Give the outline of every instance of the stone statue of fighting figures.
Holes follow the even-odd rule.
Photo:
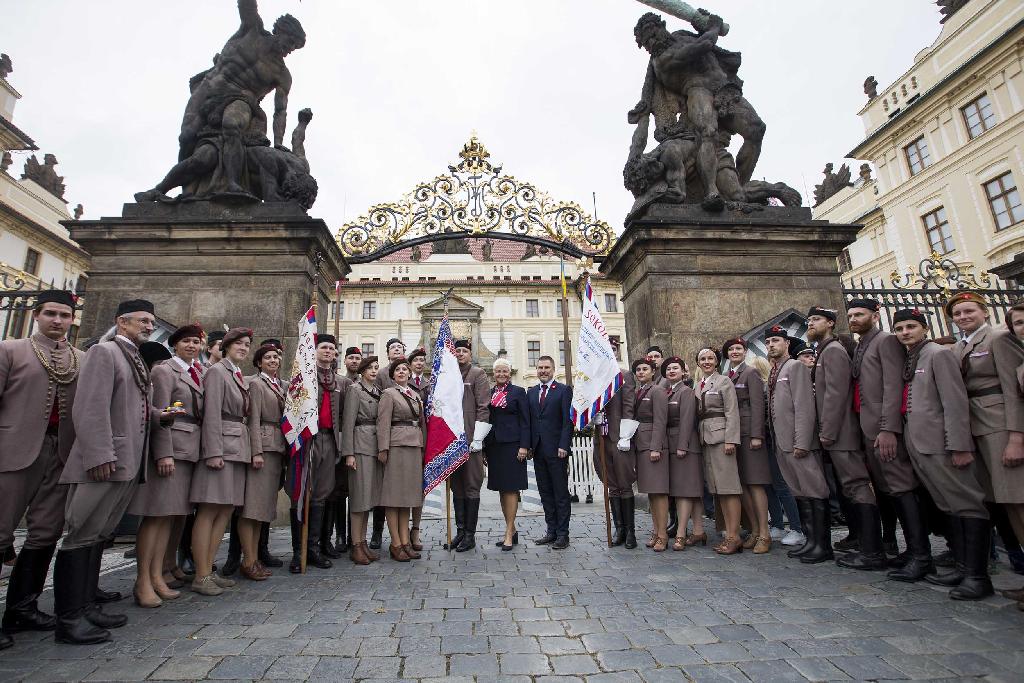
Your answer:
[[[296,164],[279,160],[273,164],[267,153],[294,154],[283,143],[287,120],[288,99],[292,78],[284,60],[287,55],[305,45],[306,35],[298,20],[287,13],[276,20],[272,32],[266,31],[255,0],[238,0],[240,26],[215,58],[213,67],[190,80],[192,91],[184,113],[179,141],[179,161],[155,188],[135,195],[136,201],[170,201],[166,193],[177,186],[182,188],[180,199],[197,199],[230,196],[276,201],[281,198],[268,191],[266,172]],[[255,149],[270,146],[267,137],[267,120],[260,103],[270,92],[274,92],[273,149]],[[301,138],[311,116],[300,116]],[[307,183],[304,203],[310,203]]]
[[[696,168],[703,186],[702,204],[706,210],[721,211],[726,205],[718,184],[720,132],[742,136],[743,144],[735,160],[736,172],[741,186],[751,181],[760,152],[766,126],[742,94],[742,80],[737,76],[742,57],[739,53],[726,50],[717,45],[718,39],[729,31],[722,18],[703,10],[694,10],[683,2],[669,2],[679,9],[676,16],[685,16],[699,33],[682,30],[669,33],[663,19],[657,14],[647,13],[637,22],[634,32],[637,44],[651,54],[640,102],[629,112],[628,121],[636,125],[627,166],[643,154],[647,143],[650,116],[655,118],[655,139],[660,143],[678,136],[688,136],[696,142]]]

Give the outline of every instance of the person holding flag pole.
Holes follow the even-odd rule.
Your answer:
[[[453,289],[449,289],[443,296],[444,313],[433,352],[429,394],[425,409],[427,439],[424,453],[423,490],[424,497],[443,481],[446,486],[445,500],[447,526],[446,537],[446,548],[454,549],[451,526],[451,485],[448,477],[470,459],[469,442],[466,437],[463,409],[464,385],[448,318],[448,302]]]
[[[629,547],[636,547],[633,528],[632,481],[629,464],[617,463],[613,471],[609,470],[605,441],[610,431],[608,412],[611,407],[615,422],[616,442],[627,441],[637,429],[632,420],[633,404],[619,397],[613,402],[622,386],[624,379],[615,356],[605,325],[594,300],[593,288],[587,273],[585,284],[578,344],[576,350],[576,368],[570,415],[576,429],[583,431],[592,420],[597,426],[597,460],[604,490],[607,543],[609,547],[629,542]],[[612,539],[610,515],[614,509],[616,520],[616,538]],[[610,481],[614,483],[618,496],[612,500],[610,494]],[[616,454],[615,458],[625,461],[629,456]]]

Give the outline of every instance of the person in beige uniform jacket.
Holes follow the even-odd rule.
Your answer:
[[[379,369],[377,356],[370,356],[363,359],[358,367],[359,379],[348,388],[342,415],[342,455],[348,469],[348,485],[352,531],[352,542],[350,546],[350,558],[355,564],[366,565],[380,558],[366,544],[367,523],[370,510],[379,505],[383,478],[383,466],[377,458],[377,417],[381,391],[375,382]]]
[[[804,560],[804,556],[810,555],[806,563],[822,562],[833,557],[829,527],[828,486],[825,479],[816,426],[816,408],[810,369],[790,356],[791,341],[799,338],[790,337],[786,330],[777,325],[765,332],[765,343],[772,366],[768,384],[768,397],[773,439],[777,453],[777,459],[784,478],[796,498],[806,541],[804,545],[788,552],[788,556]]]
[[[111,639],[108,629],[127,624],[127,616],[103,613],[97,600],[120,599],[119,593],[109,597],[97,588],[104,545],[110,540],[139,483],[146,480],[149,427],[154,420],[171,420],[176,411],[153,405],[149,371],[137,348],[150,337],[155,325],[154,305],[144,299],[119,303],[115,318],[116,336],[89,349],[83,360],[72,412],[76,437],[60,478],[60,483],[70,485],[65,512],[67,531],[57,556],[54,573],[54,602],[57,619],[55,637],[58,643],[91,644]]]
[[[638,492],[647,494],[652,520],[652,534],[645,546],[662,553],[668,547],[668,497],[669,489],[667,452],[666,448],[668,400],[667,393],[655,383],[654,362],[646,357],[634,361],[631,367],[636,380],[633,417],[639,423],[631,442],[636,465]]]
[[[705,480],[709,492],[716,496],[717,503],[722,511],[725,528],[725,535],[721,543],[714,548],[717,553],[727,555],[743,552],[743,541],[740,535],[742,488],[736,456],[741,439],[739,407],[733,382],[718,372],[721,361],[721,355],[717,348],[704,348],[697,352],[695,359],[703,375],[695,388],[698,405],[699,432],[703,446]]]
[[[471,343],[467,340],[459,340],[454,343],[456,356],[464,382],[463,409],[466,439],[470,441],[470,458],[451,475],[453,503],[455,512],[457,532],[451,543],[457,552],[465,552],[475,547],[475,534],[480,503],[480,490],[484,480],[483,441],[490,429],[489,418],[490,384],[485,371],[473,364]]]
[[[599,448],[595,440],[594,445],[593,460],[594,470],[607,486],[611,513],[614,525],[613,547],[624,546],[628,549],[636,548],[635,527],[635,506],[633,488],[636,478],[636,464],[629,443],[638,426],[633,417],[635,398],[635,382],[632,372],[623,372],[623,382],[620,388],[604,406],[602,422],[597,428],[604,440],[604,456],[608,469],[607,476],[602,468]],[[619,442],[625,440],[624,448],[619,448]],[[617,347],[619,342],[612,340],[612,345]]]
[[[423,406],[426,407],[430,391],[430,380],[425,374],[427,352],[425,348],[421,347],[411,352],[408,357],[412,374],[408,384],[419,394]],[[420,528],[423,505],[411,508],[410,545],[414,551],[419,552],[424,549],[420,541]],[[426,436],[424,423],[424,445]]]
[[[206,596],[220,595],[224,589],[235,585],[235,581],[212,572],[213,562],[235,507],[243,506],[245,499],[246,469],[254,465],[263,466],[260,460],[253,464],[247,427],[250,399],[248,385],[239,365],[248,357],[252,338],[252,330],[235,327],[227,332],[222,343],[224,358],[209,369],[204,378],[204,405],[201,444],[201,460],[193,472],[190,501],[198,506],[192,533],[192,548],[197,572],[191,586],[193,591]]]
[[[368,547],[374,550],[380,549],[382,544],[382,537],[386,518],[384,506],[379,505],[374,508],[372,516],[372,528],[371,537]],[[389,338],[385,345],[386,355],[385,361],[388,365],[395,360],[406,357],[406,346],[398,337]],[[377,375],[375,383],[381,393],[396,384],[387,374],[387,365],[386,364]]]
[[[702,458],[702,447],[697,417],[699,405],[694,390],[684,382],[684,360],[674,355],[662,361],[661,371],[667,382],[666,457],[669,461],[669,495],[677,511],[677,520],[684,520],[683,524],[677,526],[672,547],[673,551],[682,551],[699,541],[706,544],[706,535],[703,529],[703,514],[691,515],[695,509],[703,510],[702,499],[704,488],[704,478]],[[687,534],[685,521],[693,515],[694,526],[691,534]]]
[[[818,418],[819,441],[829,455],[839,482],[856,515],[854,524],[859,534],[859,552],[846,553],[837,560],[838,566],[867,571],[884,570],[888,568],[888,561],[883,550],[881,517],[871,479],[866,454],[862,447],[863,439],[853,401],[852,358],[842,342],[835,334],[835,327],[838,316],[836,310],[812,306],[808,313],[807,341],[816,343],[816,360],[811,372]]]
[[[917,309],[902,309],[893,315],[894,333],[908,351],[903,375],[906,386],[905,395],[906,443],[917,474],[932,495],[938,507],[950,517],[949,526],[957,528],[948,535],[954,556],[963,560],[963,575],[950,591],[950,597],[961,600],[978,600],[993,594],[993,588],[988,575],[988,560],[991,538],[991,526],[984,500],[985,495],[977,476],[974,443],[971,437],[968,393],[964,384],[956,354],[949,348],[932,342],[928,337],[927,317]],[[925,580],[943,585],[948,576],[930,575]]]
[[[335,486],[326,503],[322,528],[321,553],[332,559],[340,558],[347,551],[351,535],[349,531],[348,498],[348,472],[343,459],[339,457],[335,470]],[[360,377],[356,371],[363,357],[359,347],[351,346],[345,349],[342,365],[337,372],[337,387],[339,391],[339,405],[343,411],[347,389]]]
[[[1024,348],[1009,330],[997,330],[990,325],[988,307],[983,297],[975,292],[967,291],[955,294],[946,304],[947,312],[964,336],[955,344],[954,351],[958,356],[969,399],[971,428],[977,455],[977,472],[985,492],[990,514],[1008,547],[1024,537],[1024,468],[1019,466],[1024,463],[1024,398],[1017,389],[1016,371],[1024,361]]]
[[[27,536],[15,562],[9,581],[0,642],[0,650],[12,646],[14,642],[9,634],[25,631],[49,631],[56,627],[56,618],[39,610],[37,600],[43,590],[50,563],[63,529],[67,487],[59,484],[62,468],[74,441],[74,431],[71,413],[83,353],[70,345],[66,335],[73,322],[75,302],[72,293],[61,290],[47,290],[37,295],[32,317],[36,331],[30,338],[0,341],[0,551],[13,550],[15,525],[24,517],[27,523]]]
[[[389,551],[392,559],[403,562],[420,558],[420,554],[413,549],[409,537],[409,508],[422,507],[423,491],[423,449],[425,444],[424,409],[418,393],[408,385],[411,371],[408,361],[401,357],[389,364],[388,373],[395,385],[382,392],[377,415],[378,457],[384,468],[380,502],[385,509],[391,540]]]
[[[158,406],[180,405],[184,412],[168,428],[157,423],[151,425],[149,454],[154,475],[138,488],[127,512],[143,517],[137,535],[137,576],[133,594],[136,604],[142,607],[159,607],[163,600],[177,599],[181,594],[165,583],[163,576],[166,565],[165,556],[171,547],[177,547],[177,538],[171,543],[172,532],[191,511],[190,490],[194,465],[199,460],[203,389],[202,382],[202,369],[197,360],[202,347],[203,330],[199,325],[193,324],[178,328],[167,341],[174,353],[171,358],[154,366],[151,371],[154,404]]]

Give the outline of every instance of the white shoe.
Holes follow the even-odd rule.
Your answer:
[[[781,542],[783,545],[790,546],[803,545],[807,541],[806,537],[803,533],[792,530],[782,538]]]
[[[788,532],[784,528],[770,527],[770,536],[773,541],[781,541],[785,537],[786,537]]]

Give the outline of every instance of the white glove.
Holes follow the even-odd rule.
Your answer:
[[[640,425],[639,421],[628,419],[620,419],[619,433],[620,439],[629,440],[635,435]]]
[[[629,438],[620,439],[617,443],[617,448],[621,451],[628,452],[631,446],[630,443],[631,440]]]
[[[478,452],[482,450],[483,446],[483,441],[492,429],[492,425],[489,423],[479,421],[474,423],[474,432],[470,447],[471,452]]]

